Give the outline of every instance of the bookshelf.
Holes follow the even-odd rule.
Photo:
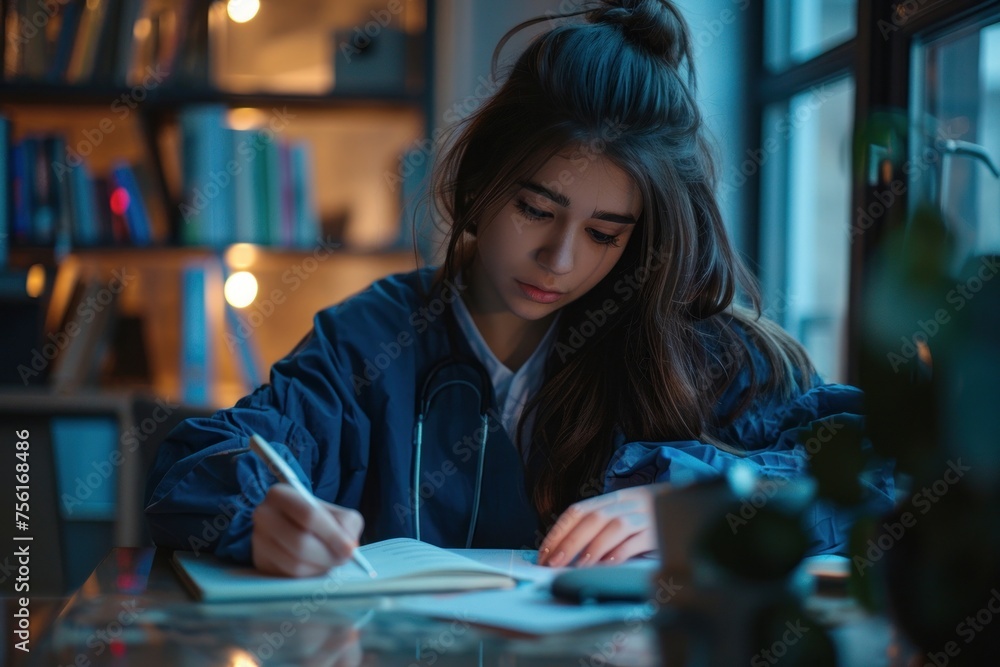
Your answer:
[[[227,15],[228,3],[215,0],[0,0],[0,24],[6,33],[0,61],[0,317],[9,319],[0,336],[6,377],[0,384],[5,423],[28,424],[47,438],[50,459],[44,489],[55,520],[48,538],[79,554],[53,567],[52,592],[68,592],[79,582],[75,564],[87,567],[111,546],[143,543],[141,510],[144,470],[157,445],[177,420],[230,405],[267,379],[268,369],[307,333],[314,313],[361,290],[380,277],[416,266],[407,228],[404,197],[416,184],[390,178],[430,133],[433,0],[355,0],[333,3],[261,0],[258,16],[239,25]],[[114,460],[142,426],[141,445],[89,499],[94,512],[74,515],[64,501],[94,467]]]
[[[417,261],[409,246],[403,196],[415,186],[398,182],[401,161],[430,133],[432,0],[355,1],[339,3],[261,1],[256,18],[238,24],[228,2],[201,0],[1,0],[7,44],[0,54],[0,131],[6,138],[0,266],[17,273],[39,264],[51,273],[46,334],[65,330],[81,297],[109,291],[117,271],[137,275],[114,299],[114,316],[102,337],[79,353],[98,366],[60,385],[66,390],[137,388],[182,400],[186,277],[197,269],[203,276],[207,358],[216,368],[198,403],[225,405],[245,393],[309,328],[312,314],[389,273],[411,269]],[[240,309],[229,307],[221,289],[225,279],[241,269],[256,276],[259,298]],[[251,316],[258,321],[262,306],[276,289],[286,298],[275,315],[253,328],[245,349],[233,350],[231,331]],[[281,282],[289,271],[313,264],[308,288]],[[126,367],[145,355],[145,369],[122,377],[119,345],[131,350]],[[234,247],[255,255],[250,265],[233,264]],[[252,357],[260,362],[255,376],[240,371]],[[135,330],[118,337],[123,321]]]

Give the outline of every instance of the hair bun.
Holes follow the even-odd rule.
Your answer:
[[[626,38],[635,43],[674,67],[679,67],[689,51],[689,43],[686,25],[683,17],[674,5],[666,0],[604,0],[599,7],[588,13],[588,20],[592,23],[602,23],[621,26],[624,30]]]

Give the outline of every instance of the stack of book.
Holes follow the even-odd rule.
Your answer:
[[[0,223],[9,243],[14,246],[54,246],[64,252],[75,246],[145,245],[166,239],[167,230],[161,216],[150,217],[146,202],[150,200],[155,189],[152,176],[144,165],[117,164],[107,177],[94,177],[85,162],[72,159],[67,152],[65,138],[59,134],[28,136],[17,142],[11,142],[8,120],[0,116],[0,159],[5,166],[2,197],[6,205],[0,213]]]
[[[0,177],[0,200],[5,204],[0,209],[0,232],[11,246],[33,246],[54,247],[63,254],[72,248],[121,245],[142,246],[165,241],[169,235],[162,202],[151,217],[148,202],[160,200],[152,173],[145,165],[118,162],[107,176],[95,177],[84,161],[68,152],[65,136],[55,134],[27,136],[17,142],[11,141],[10,121],[0,115]],[[0,263],[7,253],[0,250]]]
[[[311,158],[308,145],[281,140],[270,129],[250,130],[229,129],[226,119],[227,109],[223,106],[209,105],[187,108],[180,114],[181,136],[180,158],[183,184],[180,206],[180,242],[185,245],[219,246],[237,242],[245,242],[273,246],[306,248],[315,244],[319,230],[319,221],[313,196]]]
[[[169,72],[174,70],[183,47],[182,41],[194,7],[199,4],[193,0],[8,0],[6,4],[5,77],[79,84],[97,82],[109,85],[141,85],[151,72]]]

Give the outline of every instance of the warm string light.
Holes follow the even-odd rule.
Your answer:
[[[254,300],[258,291],[258,284],[256,279],[250,272],[244,271],[239,271],[229,276],[225,283],[224,290],[224,294],[226,299],[229,304],[236,308],[243,308],[251,304]]]
[[[32,298],[38,298],[44,292],[46,284],[46,276],[44,267],[40,264],[34,264],[29,269],[27,273],[26,282],[25,286],[27,295]]]
[[[249,21],[255,17],[259,11],[260,5],[259,0],[228,0],[227,7],[227,12],[231,20],[237,23],[244,23]]]

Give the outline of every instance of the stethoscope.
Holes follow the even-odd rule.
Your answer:
[[[419,406],[414,433],[414,459],[412,485],[412,503],[414,510],[414,532],[417,540],[421,540],[420,527],[420,480],[423,434],[423,424],[434,400],[442,390],[450,387],[465,386],[475,391],[479,399],[482,437],[480,442],[471,518],[468,529],[465,548],[471,548],[479,511],[484,463],[489,429],[489,417],[488,413],[492,396],[492,382],[481,364],[453,355],[435,364],[428,373],[421,388]],[[460,378],[447,380],[435,386],[435,379],[447,368],[472,368],[479,380],[478,388],[471,380]],[[456,333],[455,312],[446,314],[449,340],[452,350],[455,350],[455,339]]]

